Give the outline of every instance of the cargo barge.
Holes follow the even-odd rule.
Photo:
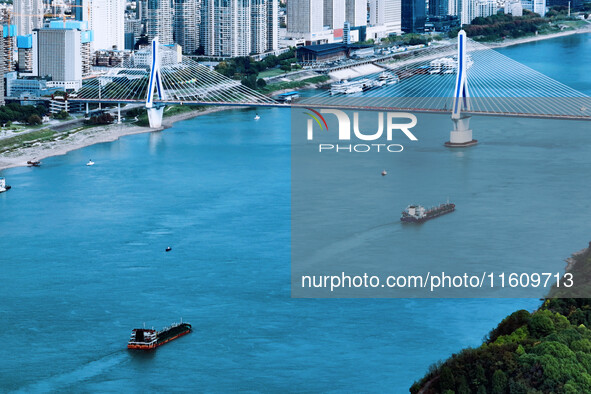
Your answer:
[[[417,223],[421,223],[445,214],[453,212],[455,209],[455,204],[447,202],[448,203],[440,204],[439,206],[427,209],[420,205],[409,205],[402,213],[400,220],[403,222]]]
[[[153,329],[133,329],[127,347],[129,349],[148,350],[152,350],[164,344],[192,332],[192,328],[190,323],[174,323],[169,327],[167,327],[160,331],[157,331]]]

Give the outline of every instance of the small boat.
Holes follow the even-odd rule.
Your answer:
[[[93,166],[95,163],[91,160],[89,160],[86,165],[89,166]]]
[[[27,164],[28,166],[39,167],[41,165],[41,161],[33,160],[29,160],[28,162],[27,160]]]
[[[1,177],[0,177],[0,193],[2,193],[12,188],[10,187],[12,186],[6,185],[5,180],[5,178]]]
[[[386,176],[387,175],[387,171],[385,170],[383,170],[381,174],[382,176]]]
[[[260,118],[260,117],[257,113],[256,116],[255,115],[254,120],[259,120]]]
[[[170,246],[165,249],[166,252],[170,252],[172,249]]]

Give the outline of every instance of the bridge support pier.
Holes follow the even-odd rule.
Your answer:
[[[85,111],[86,109],[86,114],[88,117],[89,111],[89,104],[87,101],[86,106]]]
[[[150,128],[154,128],[154,129],[163,127],[162,126],[162,120],[163,116],[164,106],[159,106],[161,107],[157,107],[147,108],[147,112],[149,121]]]
[[[454,124],[454,128],[450,134],[450,140],[444,144],[448,147],[467,147],[477,144],[477,140],[473,139],[472,132],[469,125],[470,117],[462,113],[462,111],[470,111],[471,106],[467,80],[467,37],[464,30],[460,30],[458,34],[458,50],[456,76],[456,82],[454,92],[454,97],[452,111],[452,120]]]
[[[121,124],[121,105],[119,102],[117,105],[117,124]]]
[[[152,65],[148,85],[148,90],[146,100],[146,106],[150,127],[156,129],[162,127],[162,122],[164,107],[164,105],[160,104],[155,105],[153,101],[154,91],[154,87],[156,87],[160,100],[164,100],[164,89],[162,83],[162,76],[160,70],[159,43],[157,36],[152,42]]]
[[[470,116],[461,115],[461,117],[456,119],[452,119],[454,125],[454,129],[450,133],[450,140],[444,144],[449,147],[467,147],[471,146],[476,145],[478,141],[474,139],[473,140],[472,131],[469,126]]]

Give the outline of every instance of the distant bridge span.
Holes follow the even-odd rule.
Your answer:
[[[300,108],[304,109],[312,107],[315,108],[348,110],[355,111],[403,112],[440,114],[449,115],[451,109],[441,108],[403,107],[368,105],[353,105],[321,103],[316,104],[303,102],[284,103],[276,102],[226,102],[204,101],[163,101],[155,100],[154,105],[178,105],[201,106],[216,106],[244,108],[249,107],[276,108]],[[469,111],[464,110],[462,114],[471,115],[509,117],[551,119],[576,120],[591,120],[591,116],[571,114],[552,114],[520,112],[504,112],[482,111],[473,110]],[[100,100],[92,99],[84,99],[74,98],[69,100],[70,102],[90,103],[98,103],[111,105],[124,104],[144,104],[144,100],[127,100],[105,99]]]
[[[73,102],[114,104],[146,104],[151,127],[161,126],[164,105],[187,105],[243,107],[316,108],[371,111],[451,114],[454,126],[450,139],[450,146],[463,146],[474,142],[468,119],[473,115],[550,119],[591,120],[591,98],[584,94],[507,57],[483,45],[467,39],[462,30],[455,45],[433,45],[427,49],[404,52],[396,56],[394,62],[383,65],[396,83],[379,84],[380,73],[356,79],[375,88],[360,93],[331,95],[330,90],[322,89],[313,97],[303,97],[290,103],[280,103],[187,57],[179,58],[175,52],[158,45],[157,38],[152,44],[151,66],[129,64],[124,67],[106,70],[100,75],[84,80],[82,87],[69,98]]]

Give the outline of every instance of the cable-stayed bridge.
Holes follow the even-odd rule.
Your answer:
[[[449,45],[435,45],[423,50],[403,52],[390,63],[379,64],[385,72],[353,79],[364,86],[363,91],[333,95],[330,90],[323,90],[311,97],[304,97],[287,104],[281,103],[215,71],[154,41],[149,60],[130,59],[123,67],[107,69],[103,74],[84,80],[81,88],[69,99],[77,102],[118,104],[129,103],[145,103],[152,127],[160,127],[162,118],[162,106],[175,104],[194,105],[258,106],[336,108],[344,110],[362,110],[451,113],[454,124],[451,141],[460,145],[473,143],[468,123],[470,115],[486,115],[591,120],[591,98],[584,94],[472,40],[468,40],[463,31],[459,34],[457,43]]]

